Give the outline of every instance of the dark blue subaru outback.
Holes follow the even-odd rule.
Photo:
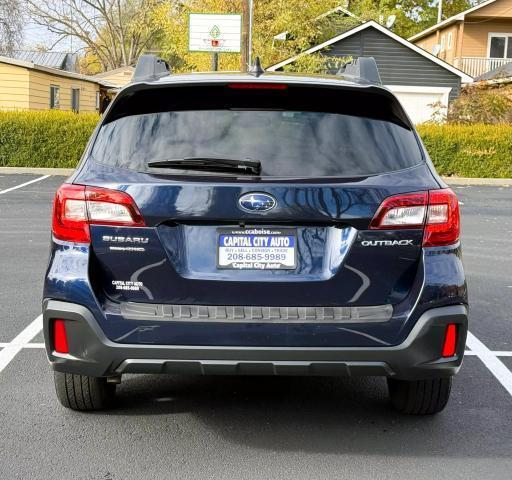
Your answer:
[[[97,410],[111,405],[122,374],[277,375],[386,376],[393,406],[404,413],[429,414],[441,411],[448,401],[452,376],[459,370],[463,357],[467,326],[467,291],[461,256],[458,200],[436,173],[411,122],[392,92],[381,86],[372,59],[360,59],[343,74],[319,77],[261,73],[170,75],[163,61],[144,55],[137,68],[133,83],[119,92],[94,133],[76,172],[57,192],[54,203],[51,252],[45,283],[43,304],[46,350],[55,374],[56,393],[63,406],[78,410]]]

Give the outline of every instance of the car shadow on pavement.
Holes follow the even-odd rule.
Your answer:
[[[465,396],[462,392],[452,395],[451,402],[443,413],[433,416],[405,416],[393,411],[388,400],[386,382],[383,378],[273,377],[176,377],[163,375],[159,377],[151,376],[128,376],[118,392],[118,407],[106,415],[164,415],[183,414],[192,415],[208,429],[232,443],[276,452],[285,451],[344,454],[349,453],[377,455],[479,457],[509,457],[512,434],[502,428],[509,420],[503,418],[501,427],[481,420],[482,410],[465,409],[461,398]]]

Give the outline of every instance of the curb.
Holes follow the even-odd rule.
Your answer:
[[[76,170],[71,168],[46,168],[24,167],[0,167],[0,174],[35,174],[44,175],[65,176],[69,176]],[[442,178],[448,185],[465,185],[498,186],[512,186],[512,178],[475,178],[453,177],[443,177]]]
[[[0,167],[0,174],[34,174],[43,175],[66,176],[70,176],[76,169],[64,168],[46,168],[24,167]]]
[[[453,177],[441,177],[446,183],[450,185],[485,186],[503,186],[508,187],[512,186],[512,178],[475,178]]]

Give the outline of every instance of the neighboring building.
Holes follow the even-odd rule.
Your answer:
[[[77,73],[79,70],[78,56],[76,54],[61,52],[44,52],[24,50],[20,50],[13,53],[12,57],[17,59],[27,61],[39,65],[51,68]]]
[[[44,110],[51,109],[70,110],[78,112],[93,112],[100,111],[101,99],[108,94],[108,90],[114,86],[107,82],[87,76],[34,64],[35,63],[0,56],[0,109]]]
[[[106,81],[120,88],[130,83],[135,68],[131,66],[124,66],[116,69],[101,73],[95,75],[94,77],[101,80]]]
[[[479,76],[512,61],[512,0],[488,0],[445,20],[413,36],[409,40],[420,47],[444,60],[474,77]]]
[[[512,82],[512,61],[495,69],[485,73],[475,78],[475,82],[482,81],[493,81],[498,82],[502,81],[508,83]]]
[[[449,64],[416,46],[374,21],[369,21],[337,36],[298,55],[272,66],[267,70],[276,71],[292,63],[300,56],[320,52],[325,56],[342,58],[349,57],[371,56],[375,58],[383,84],[395,93],[414,123],[420,123],[430,120],[434,113],[446,114],[449,102],[458,97],[462,83],[472,83],[472,78]]]

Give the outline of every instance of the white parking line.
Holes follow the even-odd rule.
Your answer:
[[[4,194],[9,192],[23,187],[27,185],[41,181],[51,176],[49,175],[45,175],[15,186],[0,191],[0,195]]]
[[[45,344],[43,343],[37,343],[33,342],[35,343],[16,344],[22,348],[36,349],[40,349],[45,348]],[[13,343],[0,343],[0,348],[4,348],[13,345]]]
[[[42,330],[42,315],[40,315],[34,320],[4,348],[0,352],[0,372],[2,372],[5,368],[24,347],[27,344]]]
[[[512,397],[512,373],[498,357],[512,357],[512,351],[493,351],[489,349],[469,331],[467,337],[466,346],[471,349],[465,351],[465,355],[470,356],[477,356],[484,364],[490,372],[494,375]],[[42,329],[42,315],[39,315],[36,319],[23,330],[12,342],[6,343],[0,343],[0,372],[2,372],[6,367],[22,349],[45,349],[44,343],[29,343]]]
[[[503,386],[507,390],[510,395],[512,395],[512,373],[497,356],[496,353],[490,350],[478,339],[470,332],[468,332],[467,337],[466,345],[471,349],[472,353],[478,357]]]

